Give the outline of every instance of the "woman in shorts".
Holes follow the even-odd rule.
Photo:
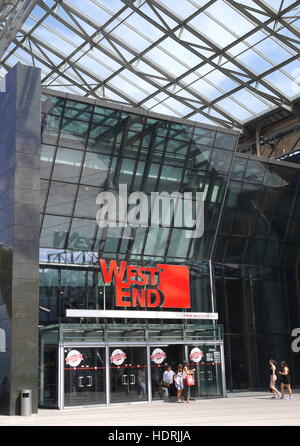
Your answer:
[[[289,373],[290,373],[290,371],[286,362],[284,361],[281,362],[281,366],[282,370],[278,373],[281,375],[281,399],[284,399],[284,393],[286,387],[287,389],[289,394],[289,398],[287,399],[292,399],[291,381]]]
[[[270,370],[270,384],[269,384],[271,392],[273,393],[273,397],[272,398],[276,399],[281,397],[281,393],[277,390],[276,385],[277,378],[276,371],[276,361],[272,359],[269,360]]]
[[[188,404],[190,401],[190,386],[187,385],[186,380],[187,375],[193,375],[195,371],[195,368],[191,369],[190,370],[189,365],[187,361],[184,361],[183,366],[183,381],[184,385],[183,394],[183,400],[185,397]]]

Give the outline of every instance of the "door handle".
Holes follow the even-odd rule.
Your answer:
[[[84,376],[80,376],[79,378],[78,376],[78,387],[84,387],[83,383],[82,382],[84,378]]]
[[[130,376],[130,385],[134,385],[136,382],[135,376],[136,375],[132,374]]]
[[[86,377],[88,380],[88,385],[87,383],[86,387],[92,387],[92,381],[93,383],[92,376],[88,376]]]
[[[207,379],[209,380],[213,380],[213,376],[211,371],[207,371],[208,377]]]
[[[122,385],[128,385],[128,375],[122,375]]]
[[[204,377],[205,372],[203,371],[201,371],[200,374],[200,379],[201,381],[205,381],[205,375]]]

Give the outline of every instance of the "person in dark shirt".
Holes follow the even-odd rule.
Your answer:
[[[281,399],[284,399],[284,394],[285,388],[287,388],[289,396],[288,399],[292,399],[291,380],[289,373],[290,373],[289,367],[285,361],[282,361],[281,364],[281,371],[277,372],[280,374],[281,378]]]

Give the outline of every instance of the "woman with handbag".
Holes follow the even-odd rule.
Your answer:
[[[190,388],[193,384],[194,385],[194,376],[195,369],[190,369],[187,361],[184,361],[183,366],[183,382],[184,380],[183,396],[186,397],[186,400],[188,404],[190,401]]]

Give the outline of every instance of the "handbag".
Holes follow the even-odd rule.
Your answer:
[[[195,384],[194,379],[192,375],[187,375],[186,378],[186,385],[189,386],[193,386]]]

